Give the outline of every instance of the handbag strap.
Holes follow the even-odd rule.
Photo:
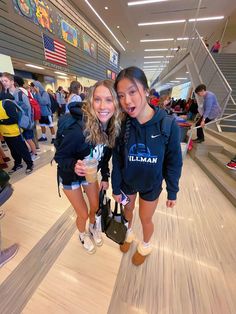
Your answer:
[[[103,204],[104,198],[106,195],[106,190],[102,190],[104,189],[100,190],[99,195],[99,207],[101,208]]]
[[[125,220],[123,206],[120,202],[119,206],[120,204],[120,212],[121,220],[122,224],[125,224]],[[118,215],[118,204],[119,203],[115,202],[115,208],[113,212],[113,218]]]

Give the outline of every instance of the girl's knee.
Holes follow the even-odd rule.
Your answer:
[[[81,220],[81,219],[86,221],[88,218],[88,212],[82,212],[78,214],[77,212],[77,220]]]

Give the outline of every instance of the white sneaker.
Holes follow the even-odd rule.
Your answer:
[[[86,250],[88,254],[92,254],[95,253],[96,249],[89,235],[90,234],[86,234],[83,236],[79,235],[79,238],[85,250]]]
[[[93,238],[94,241],[97,246],[101,246],[103,245],[103,241],[102,234],[96,227],[96,226],[95,224],[93,228],[89,227],[89,229],[90,233]]]
[[[31,156],[31,160],[34,161],[39,159],[40,157],[40,156],[33,154]]]

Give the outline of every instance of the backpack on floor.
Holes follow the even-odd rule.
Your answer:
[[[31,107],[33,111],[33,115],[34,121],[36,121],[40,120],[41,116],[41,110],[40,106],[38,102],[35,98],[34,99],[29,91],[28,92],[28,96]]]

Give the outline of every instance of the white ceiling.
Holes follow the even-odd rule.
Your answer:
[[[126,50],[124,51],[97,17],[87,4],[85,0],[69,0],[73,5],[77,7],[80,12],[113,44],[114,48],[120,52],[120,65],[122,68],[133,65],[143,67],[145,61],[163,61],[168,59],[144,59],[144,56],[152,56],[157,55],[164,56],[174,54],[174,51],[145,52],[144,49],[163,48],[171,48],[187,44],[182,41],[176,41],[177,37],[188,37],[193,29],[194,23],[187,22],[187,23],[163,25],[145,26],[138,26],[138,23],[154,22],[172,20],[187,19],[198,17],[225,16],[224,20],[198,22],[196,27],[201,35],[210,39],[214,37],[214,33],[216,29],[223,28],[227,17],[231,14],[236,7],[236,0],[168,0],[164,2],[145,4],[146,5],[128,6],[127,3],[132,0],[89,0],[90,3],[122,44]],[[167,42],[153,42],[141,43],[140,40],[145,39],[154,39],[157,38],[174,38],[175,41]],[[156,77],[158,73],[146,72],[147,76],[149,80]],[[107,5],[108,10],[104,10]],[[186,73],[183,69],[182,74]],[[119,30],[116,26],[120,26]]]

